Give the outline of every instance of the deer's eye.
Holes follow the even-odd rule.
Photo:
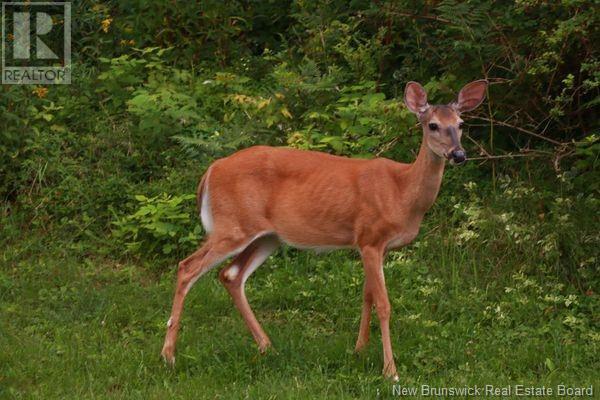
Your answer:
[[[458,126],[458,128],[462,130],[464,126],[464,122],[460,122]]]
[[[438,129],[438,125],[434,123],[430,123],[428,126],[430,130],[435,131],[439,130]]]

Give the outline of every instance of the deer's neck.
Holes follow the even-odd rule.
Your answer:
[[[436,155],[427,145],[424,138],[418,155],[416,159],[411,165],[407,173],[408,182],[411,202],[416,209],[424,213],[432,206],[436,199],[440,188],[445,164],[445,160]]]

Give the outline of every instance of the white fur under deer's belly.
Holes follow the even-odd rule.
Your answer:
[[[324,253],[341,249],[348,249],[354,247],[350,245],[334,245],[306,244],[294,242],[289,240],[284,237],[279,236],[279,239],[286,244],[292,247],[302,250],[313,250],[316,254]]]
[[[409,244],[414,240],[418,233],[418,230],[414,232],[403,232],[396,236],[390,241],[388,243],[386,247],[388,250],[393,249],[397,249],[405,246]]]

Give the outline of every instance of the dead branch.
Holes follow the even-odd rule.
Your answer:
[[[477,116],[473,116],[472,118],[483,120],[491,123],[503,126],[514,129],[521,132],[525,133],[538,138],[549,142],[557,146],[564,146],[565,144],[537,133],[517,126],[501,121],[496,120],[489,118]]]

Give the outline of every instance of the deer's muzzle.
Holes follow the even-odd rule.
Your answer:
[[[458,165],[463,164],[466,160],[466,154],[464,150],[459,148],[451,151],[449,155],[449,159],[454,163]]]

